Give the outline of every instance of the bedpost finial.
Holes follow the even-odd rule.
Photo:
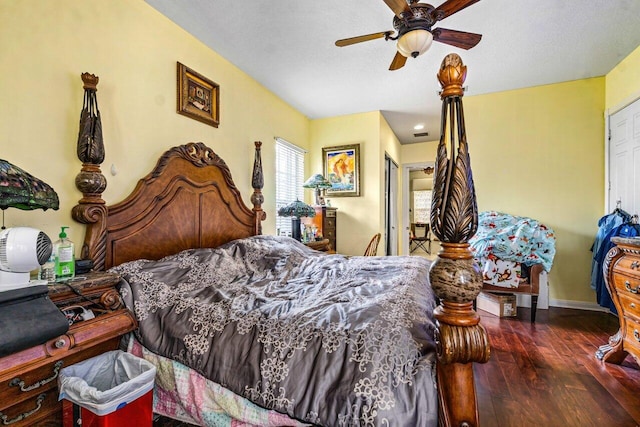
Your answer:
[[[261,234],[262,230],[261,222],[266,218],[266,214],[262,209],[262,205],[264,202],[264,197],[262,193],[262,189],[264,185],[264,179],[261,158],[261,151],[262,141],[254,141],[255,150],[254,164],[252,178],[252,187],[254,190],[251,199],[253,206],[253,211],[255,215],[255,230],[256,234]]]
[[[255,152],[253,172],[252,179],[252,188],[255,190],[261,190],[264,185],[264,180],[261,159],[261,149],[262,141],[254,141],[255,148]]]
[[[467,67],[463,63],[461,57],[455,53],[451,53],[444,58],[442,62],[437,76],[442,88],[441,94],[441,99],[451,96],[463,96],[464,92],[463,85],[466,78]]]
[[[85,90],[90,90],[97,91],[97,85],[99,81],[99,77],[93,74],[91,74],[86,72],[81,74],[81,78],[82,78],[84,84],[83,87]]]

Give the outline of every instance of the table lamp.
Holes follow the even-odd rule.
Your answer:
[[[282,207],[278,210],[278,215],[284,217],[291,216],[292,224],[292,238],[301,241],[301,226],[300,217],[315,217],[315,210],[307,204],[298,200],[297,200]]]
[[[311,188],[315,189],[315,205],[325,205],[324,198],[321,191],[332,187],[332,184],[321,174],[315,174],[305,181],[303,185],[304,188]]]
[[[42,209],[46,210],[50,208],[56,210],[59,208],[59,200],[57,194],[52,187],[18,167],[5,160],[0,159],[0,208],[3,212],[3,219],[2,228],[4,228],[4,210],[10,207],[26,210]]]

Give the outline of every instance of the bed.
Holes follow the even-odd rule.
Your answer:
[[[288,238],[263,235],[261,143],[256,142],[252,181],[251,208],[246,206],[225,162],[203,143],[189,143],[171,148],[160,157],[154,169],[139,181],[133,192],[121,202],[107,207],[100,194],[106,184],[97,162],[85,162],[76,184],[84,197],[72,211],[73,218],[87,226],[81,257],[93,260],[96,270],[115,270],[122,276],[121,297],[139,320],[139,328],[126,344],[129,350],[159,366],[154,395],[155,412],[200,425],[359,425],[382,426],[479,425],[472,363],[489,360],[489,341],[471,305],[480,287],[466,239],[475,232],[474,211],[435,209],[434,231],[442,241],[443,249],[436,264],[418,257],[354,257],[316,252]],[[461,142],[455,173],[470,178],[465,141]],[[456,188],[458,201],[474,198],[472,183],[461,181],[467,190]],[[462,95],[462,80],[456,93],[457,103]],[[450,196],[435,189],[439,199]],[[453,211],[459,220],[448,218]],[[441,160],[441,172],[448,166]]]

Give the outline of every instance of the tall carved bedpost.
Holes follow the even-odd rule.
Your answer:
[[[254,141],[255,149],[255,153],[252,180],[253,193],[251,197],[251,201],[253,205],[253,210],[255,214],[255,230],[257,235],[262,234],[262,221],[266,218],[266,214],[262,208],[262,204],[264,201],[264,197],[262,193],[262,189],[264,185],[264,181],[261,158],[261,149],[262,141]]]
[[[87,225],[84,243],[82,249],[82,258],[94,260],[94,267],[98,270],[103,270],[105,257],[104,246],[100,246],[96,249],[92,249],[95,253],[91,253],[87,242],[102,240],[105,234],[104,228],[98,229],[97,224],[104,224],[100,219],[106,218],[107,212],[102,196],[107,184],[106,179],[101,172],[100,165],[104,160],[105,153],[103,141],[100,113],[98,109],[96,93],[99,77],[88,73],[83,73],[81,77],[84,84],[84,101],[80,119],[79,134],[77,145],[77,156],[83,165],[80,173],[76,176],[75,185],[84,195],[72,211],[72,216],[75,221]]]
[[[469,248],[468,240],[475,234],[478,224],[478,213],[465,130],[462,100],[466,68],[457,54],[448,54],[443,61],[437,76],[442,87],[441,97],[443,101],[441,127],[441,137],[437,151],[431,215],[430,219],[433,232],[439,238],[442,248],[430,271],[431,285],[442,303],[434,310],[438,327],[436,338],[438,357],[438,382],[440,409],[440,424],[448,426],[475,426],[479,424],[472,362],[488,362],[490,353],[488,338],[477,314],[473,309],[473,302],[482,288],[481,276]]]

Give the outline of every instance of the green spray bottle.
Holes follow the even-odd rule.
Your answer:
[[[75,278],[75,258],[74,245],[72,241],[68,239],[65,230],[70,227],[66,226],[63,226],[59,235],[59,239],[54,244],[53,251],[55,255],[55,271],[56,281],[59,282],[69,280]]]

